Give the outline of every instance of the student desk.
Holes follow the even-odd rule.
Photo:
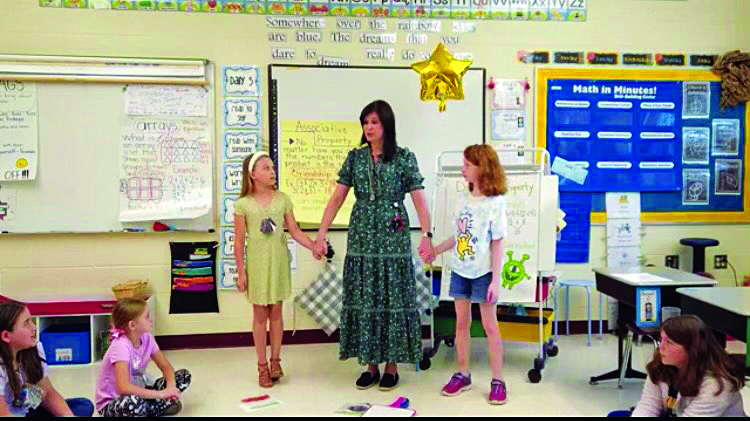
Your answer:
[[[745,365],[750,368],[750,350],[748,350],[748,337],[750,337],[750,288],[738,287],[717,287],[713,288],[677,288],[677,293],[681,295],[682,314],[689,314],[697,316],[702,319],[707,326],[714,330],[742,341],[746,343]]]
[[[597,290],[602,293],[618,300],[618,315],[616,332],[618,336],[618,369],[602,375],[590,378],[590,384],[595,384],[600,381],[619,378],[623,355],[623,343],[627,333],[627,323],[636,319],[636,289],[640,287],[659,287],[661,298],[660,306],[680,307],[681,297],[676,290],[680,287],[712,287],[718,283],[714,280],[706,278],[690,273],[668,268],[642,267],[636,267],[629,269],[616,269],[598,268],[594,269]],[[646,379],[646,374],[632,369],[632,361],[630,357],[627,362],[626,378],[633,378]],[[638,281],[620,276],[626,274],[649,274],[661,278]]]

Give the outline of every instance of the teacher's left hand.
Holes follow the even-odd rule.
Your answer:
[[[435,256],[433,247],[431,239],[427,237],[423,236],[421,239],[418,251],[419,251],[419,254],[423,261],[430,263],[434,260]]]

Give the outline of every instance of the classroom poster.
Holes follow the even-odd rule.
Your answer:
[[[0,175],[0,180],[9,181],[23,181],[36,179],[36,175],[38,163],[38,135],[36,83],[7,80],[0,80]]]
[[[242,186],[242,171],[243,161],[249,156],[262,150],[262,139],[260,131],[262,127],[258,98],[261,94],[260,83],[260,70],[258,66],[249,65],[222,66],[222,108],[225,112],[222,128],[222,150],[220,163],[217,167],[221,184],[220,194],[221,212],[219,216],[221,228],[220,242],[222,253],[219,274],[219,289],[227,291],[237,291],[236,284],[238,276],[234,253],[234,206],[240,195]],[[248,11],[256,6],[248,4]],[[231,4],[224,4],[225,9]]]
[[[211,169],[212,146],[210,140],[210,125],[206,119],[194,118],[162,118],[130,117],[121,131],[119,164],[120,176],[120,221],[147,221],[165,219],[191,219],[199,217],[210,211],[213,199]]]
[[[710,131],[709,127],[683,127],[682,132],[682,160],[683,164],[709,164],[709,153]]]
[[[525,140],[526,114],[525,110],[493,110],[491,114],[491,131],[493,140]]]
[[[641,210],[641,196],[640,192],[607,192],[605,196],[606,204],[607,219],[618,218],[640,218]]]
[[[260,96],[260,86],[259,81],[260,73],[257,66],[223,66],[223,87],[225,97],[240,96],[245,96],[256,97]]]
[[[219,313],[215,273],[218,243],[213,241],[211,242],[170,242],[171,258],[171,275],[170,314],[205,313]]]
[[[708,119],[710,112],[710,82],[683,82],[683,100],[682,119]]]
[[[295,16],[333,16],[415,18],[419,19],[436,18],[516,20],[539,21],[559,21],[582,22],[587,20],[587,0],[528,0],[454,1],[404,0],[388,1],[306,0],[110,0],[39,0],[39,7],[62,7],[80,9],[95,9],[150,12],[177,11],[185,13],[239,14],[272,15],[277,19],[290,15]]]
[[[608,270],[624,270],[634,268],[640,266],[640,258],[641,252],[640,245],[636,246],[620,247],[607,247],[607,266]]]
[[[246,131],[227,130],[224,134],[224,161],[242,161],[248,156],[256,152],[261,150],[261,143],[260,134],[256,131]]]
[[[682,199],[683,205],[705,205],[709,204],[710,169],[685,169],[683,172],[683,197]]]
[[[625,246],[638,247],[641,245],[640,236],[641,227],[640,216],[632,219],[624,218],[607,218],[607,239],[608,251],[610,247],[627,247]]]
[[[714,156],[718,155],[737,156],[739,153],[740,131],[740,123],[739,119],[714,119],[712,122],[712,142],[713,146],[712,153]]]
[[[0,230],[6,230],[12,226],[12,222],[14,221],[16,212],[16,190],[11,183],[6,183],[4,184],[0,184]]]
[[[740,195],[742,187],[742,160],[736,159],[717,159],[715,162],[715,194],[720,195]]]
[[[239,196],[229,195],[225,195],[222,201],[221,225],[226,225],[233,226],[234,222],[235,203]]]
[[[637,314],[636,321],[636,326],[643,328],[649,328],[658,327],[660,323],[660,288],[636,288],[636,310]]]
[[[492,92],[492,109],[525,109],[526,101],[526,91],[527,82],[524,80],[508,79],[501,79],[497,80],[493,80],[495,86]]]
[[[348,152],[360,144],[362,129],[359,122],[343,121],[313,121],[287,120],[281,122],[281,131],[278,144],[279,190],[285,192],[295,205],[295,217],[299,223],[319,223],[338,179],[338,173],[347,156]],[[332,224],[348,225],[354,202],[354,194],[349,194]]]
[[[547,80],[546,136],[553,165],[552,171],[563,176],[560,180],[560,191],[595,192],[620,191],[675,191],[679,189],[681,162],[680,147],[682,83],[661,81],[590,80],[582,79]],[[694,132],[687,131],[685,137],[691,146],[686,152],[686,162],[706,162],[707,144],[700,143],[709,139],[703,132],[690,136]],[[574,163],[591,173],[585,180],[568,176],[576,173],[565,162]],[[560,157],[565,160],[558,164]]]
[[[223,290],[236,290],[236,285],[238,278],[238,273],[236,263],[233,258],[228,258],[222,257],[220,267],[219,277],[220,276],[219,288]]]
[[[125,114],[131,116],[193,117],[208,117],[208,90],[200,86],[172,86],[150,85],[128,85],[123,95]]]
[[[538,247],[540,210],[540,180],[538,174],[520,174],[507,178],[508,190],[504,197],[506,201],[507,235],[503,242],[502,268],[502,280],[499,302],[531,303],[535,301],[539,255]],[[469,188],[461,177],[444,177],[437,182],[435,215],[431,215],[435,222],[434,241],[436,245],[452,235],[457,235],[457,225],[454,216],[456,204],[462,203]],[[451,253],[445,252],[434,263],[445,267],[450,267]],[[448,288],[444,285],[441,289],[441,296],[447,296]],[[450,282],[446,271],[443,276],[443,282]]]

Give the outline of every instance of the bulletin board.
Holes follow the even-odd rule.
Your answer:
[[[749,158],[746,146],[750,134],[747,127],[748,111],[745,106],[720,109],[720,79],[708,71],[639,69],[542,68],[536,71],[536,117],[537,145],[549,149],[554,171],[557,157],[570,168],[586,169],[586,178],[561,176],[560,191],[590,193],[592,197],[591,223],[605,223],[605,193],[609,191],[641,191],[642,218],[643,223],[717,223],[750,222],[750,194],[746,181],[746,164]],[[727,180],[731,180],[733,188],[728,187]]]

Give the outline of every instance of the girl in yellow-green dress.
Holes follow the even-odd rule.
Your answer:
[[[234,252],[238,273],[237,289],[246,293],[249,302],[253,304],[253,336],[258,358],[259,384],[263,387],[271,387],[283,374],[280,364],[280,355],[283,333],[282,302],[291,295],[290,261],[284,229],[285,224],[294,239],[312,251],[315,243],[298,226],[294,217],[292,204],[288,196],[275,188],[276,180],[273,162],[266,152],[257,152],[244,159],[241,197],[236,201],[234,218],[235,240]],[[270,368],[266,358],[266,326],[269,320],[271,349]],[[321,257],[314,253],[317,260]]]

